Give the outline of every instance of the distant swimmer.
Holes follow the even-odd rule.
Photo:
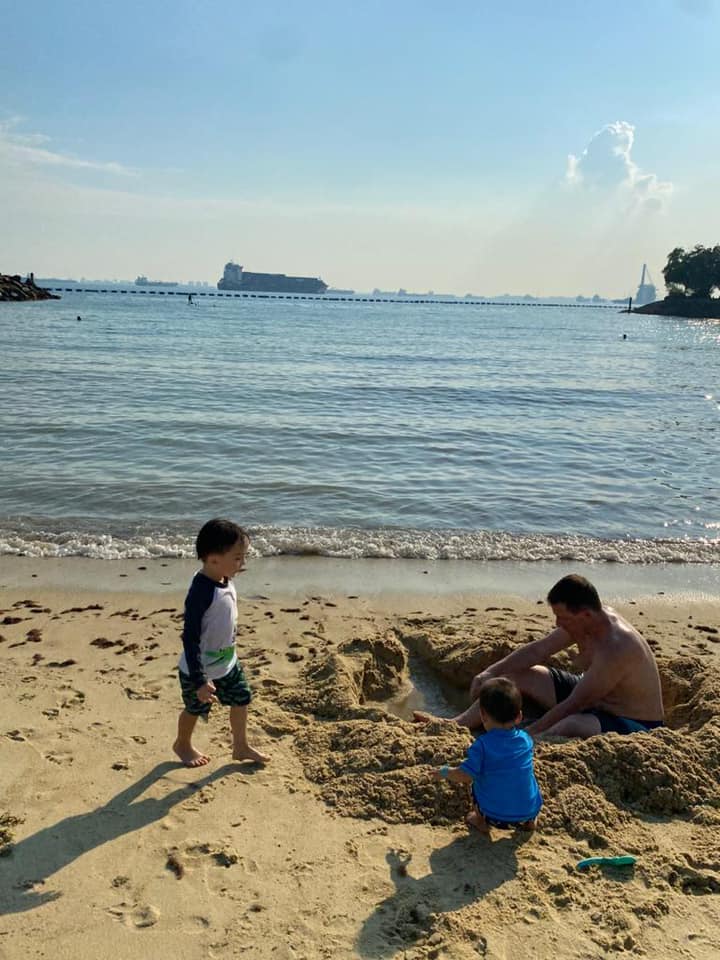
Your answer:
[[[188,304],[192,304],[194,303],[193,299],[193,295],[194,294],[190,293],[188,295]]]
[[[622,338],[623,340],[627,340],[627,334],[623,333]]]
[[[76,319],[77,321],[81,321],[82,319],[83,318],[79,315],[77,315]]]

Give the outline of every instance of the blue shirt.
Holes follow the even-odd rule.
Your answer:
[[[517,728],[509,729],[495,728],[477,738],[468,750],[466,757],[459,768],[473,777],[473,796],[481,812],[491,818],[508,822],[521,822],[536,817],[542,805],[542,799],[533,768],[533,740],[526,732]]]

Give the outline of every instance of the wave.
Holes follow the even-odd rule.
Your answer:
[[[279,526],[250,527],[251,555],[265,557],[288,555],[359,559],[367,558],[433,560],[516,561],[563,561],[648,564],[671,563],[720,563],[720,539],[631,539],[613,540],[566,534],[519,535],[505,532],[382,528],[375,529]],[[169,558],[194,558],[194,535],[183,529],[103,532],[79,529],[62,529],[57,520],[40,529],[24,523],[17,526],[0,525],[0,554],[39,557],[86,557],[104,560]]]

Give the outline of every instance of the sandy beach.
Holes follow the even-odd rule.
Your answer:
[[[615,606],[643,632],[659,659],[669,728],[650,734],[539,744],[536,769],[545,800],[538,832],[529,838],[494,831],[490,839],[468,833],[462,819],[469,805],[464,790],[430,780],[431,767],[460,759],[469,739],[442,721],[418,728],[405,719],[414,704],[449,714],[477,670],[549,628],[552,622],[538,582],[523,591],[471,589],[471,580],[443,578],[447,588],[434,589],[432,572],[387,565],[384,590],[337,576],[321,591],[286,560],[239,577],[238,651],[255,691],[249,728],[254,743],[273,758],[265,769],[230,762],[227,713],[219,708],[197,732],[198,745],[212,754],[209,767],[184,769],[170,753],[180,703],[176,675],[183,597],[195,564],[183,561],[110,563],[4,557],[0,566],[0,766],[3,788],[0,803],[0,958],[119,958],[376,958],[600,958],[616,954],[700,960],[718,957],[720,943],[720,599],[701,591],[683,590],[680,572],[672,591],[646,590],[620,569],[607,573],[632,584]],[[584,856],[634,854],[636,867],[575,869]]]

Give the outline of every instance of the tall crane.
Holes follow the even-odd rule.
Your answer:
[[[656,288],[652,281],[647,265],[644,262],[640,282],[635,299],[636,306],[641,306],[656,300],[657,294]]]

